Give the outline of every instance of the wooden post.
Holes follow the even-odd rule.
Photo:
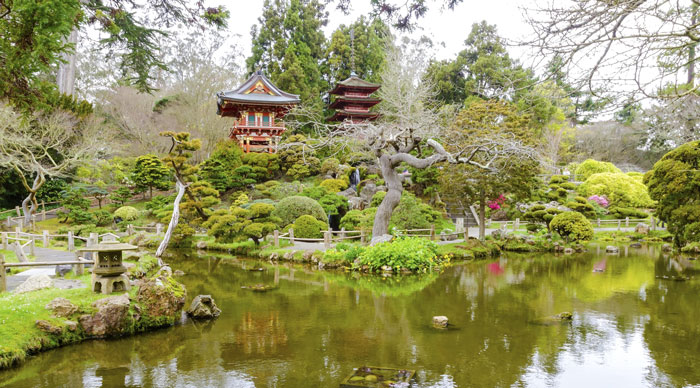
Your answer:
[[[90,233],[87,244],[88,247],[90,247],[99,243],[99,235],[96,233]]]
[[[68,245],[68,251],[71,252],[75,250],[75,243],[73,233],[72,231],[68,231],[67,233]]]
[[[468,232],[468,228],[465,228],[464,231],[464,240],[465,242],[468,241],[469,237]]]
[[[163,225],[161,223],[157,223],[156,226],[156,234],[160,234],[162,233]]]
[[[290,243],[294,244],[294,232],[292,228],[290,228],[289,231],[289,238]]]
[[[345,239],[346,235],[344,226],[342,229],[341,227],[341,234],[340,232],[341,241]]]
[[[22,215],[20,209],[20,208],[21,207],[17,206],[15,208],[17,216],[17,217],[21,217]]]
[[[43,230],[42,235],[43,233],[43,247],[45,248],[49,248],[50,238],[48,230]]]
[[[625,220],[625,226],[628,227],[629,227],[629,217],[626,217]]]
[[[618,220],[618,231],[622,230],[621,229],[621,220]]]
[[[435,234],[435,225],[433,224],[431,224],[430,231],[430,240],[433,241],[434,241],[436,237]]]
[[[279,232],[278,230],[274,230],[273,233],[273,241],[275,249],[280,247],[279,240]]]
[[[19,239],[20,237],[20,233],[21,235],[22,230],[20,226],[16,226],[15,229],[15,238]]]
[[[601,221],[599,217],[597,220],[597,227],[600,227],[601,225]]]
[[[330,249],[331,245],[331,232],[329,231],[324,231],[324,248],[326,249]]]
[[[0,256],[0,292],[5,292],[6,290],[6,271],[5,266],[4,257],[1,253]]]
[[[31,236],[30,241],[30,245],[29,243],[30,249],[30,255],[35,255],[36,238],[35,236]]]
[[[31,216],[31,228],[32,230],[36,230],[36,215],[34,214],[32,215]]]
[[[650,219],[651,225],[651,230],[654,231],[656,230],[656,224],[653,214]]]
[[[8,239],[7,232],[2,232],[2,248],[3,250],[7,250],[8,248]]]
[[[79,275],[77,276],[83,275],[84,271],[84,264],[74,264],[73,267],[73,271],[75,275]],[[83,260],[76,252],[76,260],[79,261],[83,261]]]
[[[361,244],[365,244],[366,240],[365,230],[363,229],[361,229],[360,232],[360,240]]]
[[[42,207],[42,221],[44,221],[46,220],[46,216],[45,201],[42,201],[41,205]]]

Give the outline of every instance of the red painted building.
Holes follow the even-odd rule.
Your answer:
[[[276,87],[261,71],[257,71],[237,89],[229,92],[221,92],[217,94],[217,114],[223,117],[231,117],[235,119],[229,137],[238,141],[244,152],[264,152],[275,153],[281,136],[286,129],[281,120],[292,108],[300,102],[299,96],[285,92]]]
[[[332,121],[342,121],[349,120],[355,123],[370,120],[376,119],[380,114],[370,111],[370,108],[382,101],[378,98],[372,97],[373,93],[380,88],[380,85],[368,82],[361,79],[353,73],[349,78],[337,84],[329,93],[336,96],[334,100],[329,107],[337,111],[327,120]]]

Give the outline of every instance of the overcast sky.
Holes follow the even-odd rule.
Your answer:
[[[435,57],[439,59],[453,58],[463,48],[463,44],[470,31],[472,24],[484,20],[491,24],[496,24],[500,35],[509,40],[517,40],[530,33],[529,28],[525,22],[520,10],[520,6],[527,6],[533,1],[523,0],[466,0],[453,10],[442,10],[442,0],[433,1],[429,0],[429,11],[426,16],[418,21],[420,29],[413,33],[416,37],[422,35],[429,36],[436,44]],[[252,25],[256,23],[263,10],[263,0],[237,0],[234,5],[230,3],[226,4],[231,12],[229,24],[230,31],[241,35],[240,43],[243,47],[243,52],[247,58],[250,53],[250,30]],[[370,0],[351,0],[353,9],[350,15],[345,15],[336,9],[334,5],[328,6],[329,16],[329,22],[324,31],[327,37],[341,24],[348,24],[363,14],[370,15]],[[508,49],[514,57],[519,57],[522,51],[515,47]]]

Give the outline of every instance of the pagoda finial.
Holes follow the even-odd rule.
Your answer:
[[[354,40],[354,27],[350,29],[351,47],[351,76],[355,76],[357,75],[355,71],[355,59]]]

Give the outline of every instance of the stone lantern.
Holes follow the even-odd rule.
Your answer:
[[[87,252],[95,252],[95,262],[92,273],[92,290],[97,293],[110,294],[116,291],[128,291],[130,288],[130,282],[128,276],[126,275],[127,269],[122,262],[122,252],[125,250],[137,250],[137,246],[116,241],[103,241],[102,243],[81,249],[78,251]]]

